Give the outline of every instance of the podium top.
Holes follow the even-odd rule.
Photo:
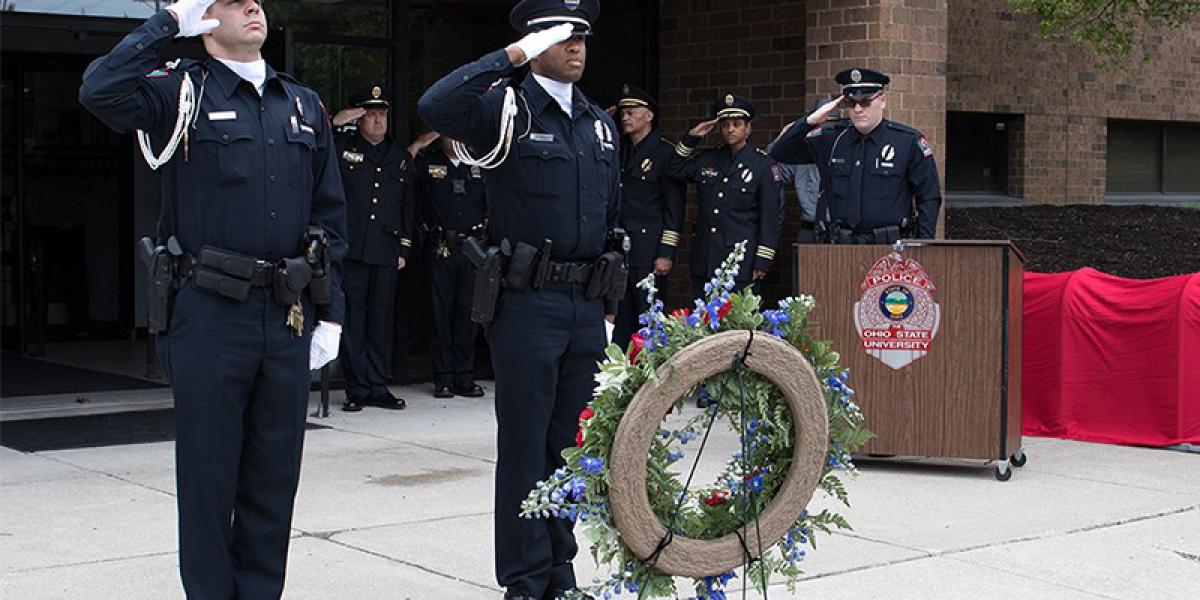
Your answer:
[[[942,247],[949,246],[972,247],[1008,247],[1022,264],[1026,262],[1024,255],[1016,245],[1010,240],[973,240],[951,239],[903,239],[897,242],[906,248],[923,247]]]

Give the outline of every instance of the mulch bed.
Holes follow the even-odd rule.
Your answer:
[[[1027,260],[1025,270],[1047,273],[1068,271],[1089,267],[1120,277],[1148,279],[1200,272],[1200,208],[1151,206],[1091,205],[1033,205],[1017,207],[953,207],[946,210],[946,237],[952,239],[1009,239],[1015,243]]]

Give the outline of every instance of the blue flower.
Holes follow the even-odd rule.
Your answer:
[[[604,462],[602,458],[586,456],[581,458],[581,466],[586,473],[593,474],[597,474],[602,470]]]
[[[666,459],[668,463],[672,463],[676,462],[684,457],[684,453],[681,451],[673,451],[668,454],[667,459]]]
[[[764,484],[762,477],[756,475],[749,480],[748,486],[752,491],[757,492],[763,490]]]
[[[575,476],[565,485],[569,490],[572,498],[578,500],[582,499],[587,487],[586,480],[580,476]]]

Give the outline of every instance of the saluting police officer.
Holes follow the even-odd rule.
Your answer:
[[[474,381],[474,350],[476,325],[471,318],[475,271],[463,250],[463,242],[470,236],[481,242],[486,241],[486,215],[485,176],[480,166],[464,164],[455,151],[452,137],[441,136],[438,148],[419,154],[416,159],[417,190],[421,227],[426,236],[424,245],[431,285],[434,339],[433,357],[435,398],[447,398],[455,396],[482,397],[485,391]]]
[[[619,210],[619,165],[615,124],[607,114],[582,94],[575,83],[582,77],[587,57],[585,39],[599,13],[598,1],[522,0],[511,10],[510,21],[517,31],[527,34],[521,40],[455,70],[432,86],[419,101],[420,116],[436,130],[465,142],[476,152],[488,152],[488,230],[490,242],[510,251],[502,290],[489,333],[496,384],[498,434],[495,521],[497,579],[509,598],[536,600],[557,597],[576,585],[572,564],[577,549],[570,522],[559,519],[520,519],[520,503],[532,487],[562,465],[561,450],[573,443],[579,415],[591,395],[596,367],[606,343],[605,319],[612,320],[625,280],[622,257],[606,251],[606,232],[616,227]],[[533,72],[521,82],[496,82],[528,62]],[[489,290],[477,286],[477,298]]]
[[[781,177],[776,167],[763,151],[749,143],[755,111],[753,105],[744,98],[730,94],[713,103],[713,120],[702,122],[689,131],[678,144],[670,167],[672,176],[696,183],[699,208],[694,231],[691,265],[694,298],[704,298],[704,284],[713,278],[715,270],[739,241],[748,240],[745,256],[735,280],[735,291],[763,278],[771,267],[780,233]],[[695,152],[703,137],[718,126],[724,142],[720,147]]]
[[[338,278],[345,230],[345,206],[330,124],[316,93],[263,62],[260,51],[268,32],[267,17],[256,0],[180,0],[151,17],[85,71],[79,102],[117,132],[144,130],[155,148],[167,147],[163,154],[147,161],[162,166],[162,211],[154,265],[170,256],[165,285],[178,290],[173,311],[157,341],[163,366],[172,383],[176,414],[176,466],[181,577],[188,599],[279,598],[283,588],[294,497],[299,477],[309,391],[309,372],[336,356],[343,306]],[[185,60],[156,71],[161,51],[173,37],[202,36],[209,60]],[[323,237],[327,259],[318,258]]]
[[[357,119],[357,132],[349,131],[337,138],[338,156],[347,204],[348,236],[349,251],[344,264],[344,287],[346,298],[346,326],[343,341],[342,364],[345,381],[345,399],[342,410],[354,413],[369,405],[395,410],[405,409],[406,401],[392,394],[387,386],[392,342],[395,294],[399,271],[405,268],[410,255],[415,201],[412,188],[412,162],[405,146],[394,141],[388,133],[389,98],[382,85],[372,84],[352,96],[349,107],[336,114],[333,119],[334,126],[344,126]]]
[[[824,229],[826,238],[833,243],[889,244],[903,237],[933,238],[942,200],[939,179],[931,147],[919,130],[882,118],[886,105],[886,86],[891,80],[886,74],[866,68],[852,68],[839,72],[834,80],[842,86],[842,95],[802,118],[777,140],[769,154],[778,161],[791,164],[816,163],[821,170],[821,195],[817,212],[818,229]],[[847,111],[850,120],[822,125],[826,118],[841,107]]]
[[[635,85],[624,85],[617,107],[623,135],[620,143],[622,187],[621,224],[630,237],[631,249],[627,257],[629,280],[624,298],[620,305],[613,339],[621,346],[628,345],[631,334],[639,330],[638,316],[648,310],[645,291],[635,285],[653,271],[659,298],[665,300],[667,277],[673,266],[684,210],[685,184],[668,176],[667,169],[674,154],[674,145],[663,138],[658,128],[656,99]]]

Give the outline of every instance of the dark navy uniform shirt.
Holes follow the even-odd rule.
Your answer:
[[[636,145],[621,147],[622,160],[621,175],[622,193],[620,222],[630,237],[632,246],[627,262],[632,269],[652,270],[655,258],[673,259],[678,245],[684,210],[685,184],[668,176],[668,170],[675,146],[664,139],[656,128]]]
[[[339,137],[336,144],[347,203],[348,259],[379,266],[396,266],[398,257],[408,259],[412,246],[415,201],[413,186],[412,162],[405,146],[395,143],[389,135],[377,145],[372,145],[358,133],[347,133]]]
[[[157,70],[160,50],[179,32],[175,18],[161,10],[123,39],[110,53],[93,61],[84,73],[79,102],[111,128],[121,133],[142,129],[151,135],[155,151],[161,151],[176,122],[183,72],[189,73],[199,97],[199,113],[186,144],[181,142],[172,159],[162,167],[163,208],[159,233],[164,237],[175,234],[186,251],[194,255],[206,244],[270,261],[302,255],[308,225],[319,225],[328,233],[333,264],[334,298],[330,305],[318,308],[318,318],[340,322],[343,314],[340,262],[345,252],[345,203],[330,124],[316,93],[268,65],[263,95],[217,60],[181,62],[175,69]]]
[[[942,197],[932,149],[918,130],[885,119],[867,135],[862,135],[848,120],[821,127],[805,126],[806,116],[779,138],[769,154],[778,161],[790,164],[815,163],[820,170],[822,191],[825,195],[831,219],[861,234],[870,233],[873,229],[899,225],[904,218],[919,211],[918,238],[934,238]]]
[[[443,230],[466,234],[478,233],[486,223],[486,179],[483,169],[460,162],[456,167],[439,147],[418,157],[416,163],[416,175],[422,225],[429,230]]]
[[[512,243],[524,242],[538,248],[546,238],[553,242],[553,260],[590,262],[603,254],[607,231],[617,225],[620,206],[619,173],[616,128],[611,118],[574,87],[572,115],[568,116],[531,75],[518,86],[517,113],[511,152],[503,164],[487,172],[489,235],[496,242],[506,238]],[[434,129],[470,145],[477,157],[497,145],[505,85],[492,84],[515,70],[503,48],[451,72],[426,91],[417,107],[422,118]]]
[[[677,146],[670,170],[674,178],[696,182],[699,208],[695,225],[691,267],[693,276],[711,278],[717,265],[727,257],[736,243],[747,239],[746,257],[737,275],[738,282],[751,280],[755,269],[766,271],[771,267],[780,233],[781,179],[775,164],[760,150],[747,143],[735,156],[727,145],[696,151],[700,138],[686,133]]]

